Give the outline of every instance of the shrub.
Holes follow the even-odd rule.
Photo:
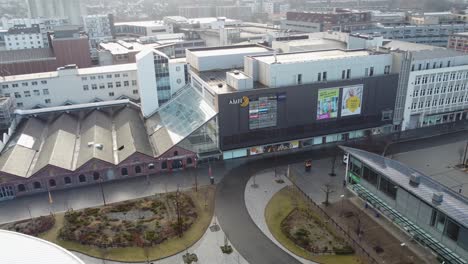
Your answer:
[[[336,247],[333,248],[333,250],[335,253],[335,254],[339,255],[343,255],[354,254],[354,249],[348,245],[341,247],[340,248]]]
[[[226,254],[230,254],[234,251],[233,250],[231,245],[224,245],[220,247],[223,253]]]
[[[88,208],[83,211],[83,212],[85,216],[88,216],[97,217],[99,212],[100,212],[100,209],[98,208]]]

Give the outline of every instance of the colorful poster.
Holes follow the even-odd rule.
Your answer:
[[[262,154],[263,152],[263,147],[259,146],[255,147],[251,147],[250,150],[250,155],[255,155]]]
[[[362,98],[363,91],[363,87],[361,84],[360,86],[356,86],[348,87],[343,88],[342,100],[341,105],[341,116],[346,116],[357,115],[361,114]]]
[[[334,88],[332,89],[320,89],[318,92],[317,118],[317,120],[321,120],[333,118],[336,118],[338,114],[338,106],[339,88]]]

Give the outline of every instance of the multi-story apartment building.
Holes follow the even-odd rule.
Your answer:
[[[56,18],[20,18],[12,19],[2,18],[3,28],[7,30],[11,28],[18,28],[16,27],[25,28],[29,28],[38,25],[43,39],[43,47],[49,47],[48,33],[53,32],[57,26],[58,27],[65,26],[70,24],[68,18],[60,18],[54,17]]]
[[[448,48],[451,49],[465,53],[468,53],[468,32],[464,32],[462,33],[457,33],[450,36],[448,42]]]
[[[114,23],[115,34],[118,36],[142,37],[145,36],[152,36],[160,34],[168,34],[173,33],[173,28],[171,24],[166,24],[162,21],[137,21],[135,22],[124,22]]]
[[[18,27],[20,26],[10,28],[5,35],[5,45],[7,50],[16,50],[27,49],[44,48],[46,45],[43,36],[40,30],[39,25],[35,24],[30,27]]]
[[[398,41],[393,41],[383,46],[393,53],[394,59],[394,66],[399,65],[399,85],[396,100],[394,122],[402,130],[412,129],[416,128],[460,121],[468,119],[468,55],[451,50],[426,45],[414,44]]]
[[[110,14],[107,15],[89,15],[83,17],[84,30],[85,30],[88,36],[91,50],[96,50],[99,46],[100,42],[112,41],[114,33],[113,24],[114,24],[112,15]]]

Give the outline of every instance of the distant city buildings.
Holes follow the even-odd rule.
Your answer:
[[[358,29],[365,29],[371,27],[371,13],[367,11],[361,11],[346,9],[338,9],[338,8],[330,12],[301,12],[295,11],[287,12],[286,16],[286,20],[281,21],[281,28],[287,30],[302,32],[316,32],[332,30],[333,31],[342,31],[347,32]]]
[[[408,42],[424,44],[442,47],[446,47],[449,37],[450,36],[456,33],[464,32],[468,31],[468,24],[463,23],[461,24],[440,24],[418,25],[405,25],[391,26],[377,25],[374,27],[367,29],[356,29],[351,31],[352,33],[375,34],[380,35],[387,39],[394,40],[399,40]]]
[[[98,48],[100,42],[105,42],[113,40],[114,36],[114,21],[113,16],[109,14],[110,15],[93,15],[83,16],[84,29],[88,36],[90,44],[90,49],[94,50]]]
[[[448,41],[448,45],[447,47],[454,50],[465,53],[468,53],[468,32],[465,32],[461,33],[456,33],[450,36]]]
[[[173,28],[171,24],[166,24],[162,21],[137,21],[135,22],[124,22],[114,23],[115,32],[116,36],[137,37],[148,36],[152,36],[160,34],[168,34],[173,33]]]
[[[48,34],[54,31],[54,28],[64,26],[70,24],[68,18],[24,18],[10,19],[2,18],[1,20],[3,27],[5,31],[4,36],[8,34],[8,30],[13,29],[20,33],[23,31],[26,31],[31,28],[39,28],[42,40],[43,47],[49,47],[49,41]],[[34,48],[38,48],[37,42],[31,43],[25,43],[31,46],[34,44]],[[19,41],[17,41],[12,43],[11,47],[17,47],[16,43]],[[11,45],[7,45],[5,49],[10,49],[9,46]],[[22,36],[18,39],[22,40]],[[27,39],[27,36],[24,37]]]
[[[78,25],[82,25],[83,23],[82,16],[86,16],[86,9],[81,0],[27,0],[28,5],[29,17],[32,18],[44,18],[63,17],[68,18],[71,24]]]
[[[54,71],[58,68],[70,64],[74,64],[82,68],[91,67],[91,61],[88,37],[80,32],[77,27],[63,27],[56,28],[53,34],[48,33],[48,37],[50,44],[50,48],[41,48],[14,50],[0,51],[0,76],[6,76]]]
[[[9,50],[32,49],[37,48],[43,48],[46,46],[40,30],[39,25],[35,24],[30,27],[18,27],[20,26],[9,28],[7,32],[4,36],[6,49]]]

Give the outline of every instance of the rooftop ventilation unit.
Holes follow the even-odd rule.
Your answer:
[[[218,88],[222,88],[223,86],[222,82],[221,84],[220,82],[218,85]]]
[[[437,204],[441,204],[443,200],[443,193],[439,192],[435,192],[434,194],[433,192],[432,201],[433,203]]]
[[[94,144],[94,142],[88,142],[87,146],[88,144],[88,147],[92,147]]]
[[[236,70],[232,72],[236,75],[239,75],[241,73],[237,70]]]
[[[103,148],[103,144],[96,144],[94,145],[95,147],[96,148],[100,150],[104,149]]]
[[[410,175],[410,182],[409,182],[413,187],[417,187],[420,183],[421,177],[421,175],[415,172]]]

